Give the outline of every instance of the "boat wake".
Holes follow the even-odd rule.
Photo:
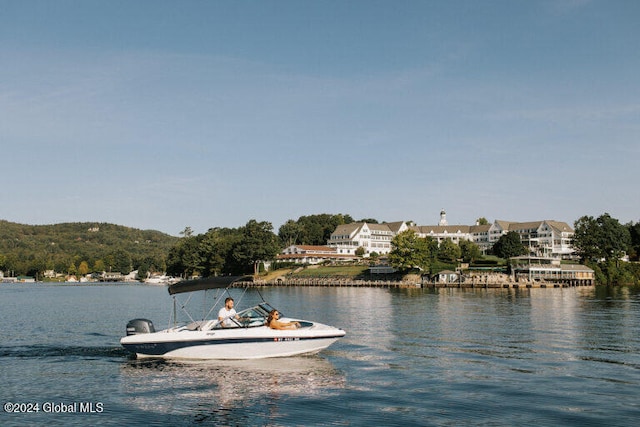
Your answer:
[[[128,356],[128,352],[120,347],[94,347],[72,346],[58,346],[36,345],[29,345],[27,346],[4,346],[0,347],[0,358],[40,358],[63,357],[78,357],[91,359],[94,358],[122,358]]]

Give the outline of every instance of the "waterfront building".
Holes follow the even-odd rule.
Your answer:
[[[119,272],[104,272],[99,276],[99,281],[104,282],[120,282],[124,281],[125,277],[126,276]]]
[[[356,259],[355,255],[339,253],[335,248],[327,246],[301,245],[291,245],[286,248],[276,257],[277,261],[285,262],[285,261],[303,264],[308,264],[312,265],[319,264],[326,261],[348,261]]]
[[[410,226],[409,228],[415,231],[420,238],[430,237],[435,240],[440,244],[443,240],[449,239],[454,243],[458,244],[463,240],[474,242],[479,246],[481,250],[487,250],[493,245],[489,243],[488,234],[491,225],[438,225],[436,226]]]
[[[474,242],[485,254],[504,235],[512,231],[518,233],[523,244],[529,248],[530,255],[535,256],[553,258],[569,258],[575,250],[570,246],[574,231],[567,223],[553,220],[546,220],[527,222],[518,222],[497,220],[492,224],[458,225],[449,225],[446,217],[446,213],[443,209],[440,213],[440,219],[437,225],[418,225],[401,221],[397,222],[378,224],[371,224],[364,222],[359,222],[341,225],[332,233],[326,245],[336,249],[337,253],[355,255],[357,248],[362,248],[367,256],[374,252],[381,255],[389,253],[392,249],[391,240],[398,234],[409,229],[415,231],[420,238],[430,237],[439,243],[447,239],[457,244],[464,240]]]
[[[364,222],[358,222],[349,224],[339,225],[331,235],[328,241],[328,246],[336,249],[339,254],[344,254],[355,255],[356,250],[360,247],[364,249],[366,256],[374,252],[381,255],[389,253],[392,249],[391,240],[398,234],[408,229],[408,226],[404,221],[380,224],[371,224]]]
[[[594,271],[585,265],[573,264],[562,264],[559,259],[547,257],[519,256],[511,258],[513,279],[517,282],[537,282],[535,281],[558,283],[566,283],[576,285],[590,285],[594,283],[595,279]]]
[[[571,242],[575,231],[566,223],[552,220],[542,220],[544,221],[521,222],[495,221],[489,232],[489,243],[491,247],[501,236],[509,232],[517,232],[523,244],[529,248],[530,255],[534,256],[552,258],[566,258],[571,256],[574,252]]]

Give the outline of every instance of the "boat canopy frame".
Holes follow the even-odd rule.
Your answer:
[[[247,275],[243,276],[215,276],[204,278],[188,280],[177,282],[168,286],[168,291],[171,296],[176,294],[192,292],[211,289],[223,289],[228,288],[237,283],[248,282],[253,282],[253,276]]]
[[[169,321],[169,327],[176,327],[183,322],[178,322],[178,309],[187,316],[189,320],[188,324],[192,325],[198,329],[205,320],[209,319],[214,310],[219,307],[227,296],[234,298],[234,300],[239,306],[249,287],[246,283],[253,282],[253,276],[218,276],[212,277],[178,282],[169,286],[168,291],[173,300],[173,309]],[[217,290],[218,292],[214,298],[214,301],[207,313],[203,315],[202,319],[196,320],[191,314],[187,308],[195,292],[202,291],[205,293],[204,302],[206,303],[207,295],[208,290]],[[259,306],[263,311],[268,307],[274,309],[264,298],[261,293],[256,287],[256,290],[262,302],[241,311],[248,311]],[[240,292],[240,297],[233,297],[229,291],[233,288]],[[179,300],[178,295],[188,293],[188,297],[184,300]],[[240,327],[247,327],[248,325],[233,321]]]

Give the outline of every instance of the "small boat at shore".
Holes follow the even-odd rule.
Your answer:
[[[164,275],[152,275],[143,281],[145,284],[158,285],[170,285],[178,282],[181,279],[170,276]]]
[[[218,313],[217,309],[224,305],[224,300],[231,295],[231,290],[240,291],[243,296],[249,287],[241,285],[252,280],[251,276],[243,277],[220,277],[183,281],[168,286],[169,294],[173,296],[173,326],[157,332],[151,320],[139,318],[129,321],[126,328],[126,336],[119,341],[126,350],[141,358],[204,359],[255,359],[313,354],[325,349],[345,335],[344,330],[317,322],[302,319],[282,317],[280,321],[298,324],[296,329],[273,329],[266,325],[267,318],[274,308],[266,302],[258,290],[261,301],[239,312],[233,317],[220,321],[216,318],[209,318],[211,313]],[[203,319],[195,320],[185,309],[188,302],[180,302],[176,299],[178,295],[211,290],[217,290],[218,294],[212,306]],[[180,322],[176,321],[178,305],[187,315],[189,322]]]

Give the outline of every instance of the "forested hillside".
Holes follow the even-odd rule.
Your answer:
[[[128,274],[133,268],[147,271],[164,271],[166,267],[166,258],[170,248],[180,239],[160,232],[152,230],[143,230],[111,224],[90,222],[47,225],[26,225],[0,220],[0,270],[7,274],[41,276],[44,271],[53,270],[59,273],[72,274],[83,274],[102,271],[116,271]]]

